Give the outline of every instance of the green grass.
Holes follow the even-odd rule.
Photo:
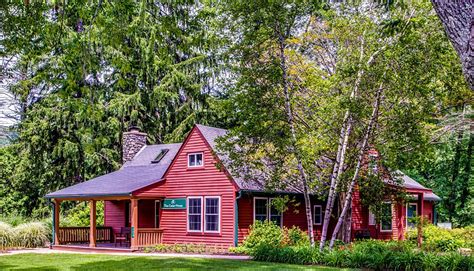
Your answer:
[[[116,270],[132,271],[139,270],[320,270],[324,271],[339,270],[345,270],[341,269],[316,266],[305,266],[247,261],[213,259],[191,258],[174,258],[151,256],[136,256],[102,255],[70,254],[31,254],[6,255],[0,256],[0,270],[69,270],[80,271],[101,270],[99,271]]]

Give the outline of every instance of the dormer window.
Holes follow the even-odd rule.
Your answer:
[[[203,165],[203,153],[192,153],[188,154],[188,167],[202,167]]]

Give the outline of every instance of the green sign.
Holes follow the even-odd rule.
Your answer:
[[[162,208],[165,209],[185,209],[186,207],[186,198],[173,198],[171,199],[164,199]]]
[[[131,227],[131,238],[135,238],[135,233],[134,235],[135,229],[134,227]]]

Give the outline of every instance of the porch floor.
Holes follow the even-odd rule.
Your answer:
[[[106,252],[104,251],[111,252],[131,252],[132,250],[129,245],[110,243],[98,243],[97,242],[96,247],[89,247],[89,243],[70,243],[72,244],[53,245],[52,248],[54,250],[80,251],[101,251]]]

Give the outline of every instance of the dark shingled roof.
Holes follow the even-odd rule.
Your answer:
[[[129,196],[132,192],[155,183],[161,181],[164,174],[178,151],[181,144],[171,144],[149,145],[144,147],[136,155],[132,161],[128,162],[120,169],[111,173],[97,177],[85,182],[81,183],[47,194],[45,198],[88,198],[102,196],[115,196],[120,195]],[[159,163],[151,163],[164,148],[169,150]]]
[[[211,147],[216,153],[218,157],[224,165],[228,165],[231,161],[226,154],[218,151],[216,147],[218,146],[216,141],[219,137],[224,136],[228,133],[228,130],[196,124],[197,127],[205,139]],[[268,190],[264,182],[257,177],[251,180],[246,180],[237,174],[233,174],[232,170],[228,167],[225,167],[239,188],[243,190],[257,192],[263,192]],[[278,189],[275,191],[282,193],[302,193],[301,185],[299,185],[294,182],[287,184],[285,189],[282,190]],[[261,175],[261,172],[255,172],[252,176]]]
[[[433,193],[431,189],[425,187],[407,175],[401,171],[400,170],[396,170],[392,175],[396,178],[400,178],[402,181],[402,185],[407,189],[425,190],[425,192],[423,192],[424,196],[424,199],[430,201],[439,201],[442,199]]]

